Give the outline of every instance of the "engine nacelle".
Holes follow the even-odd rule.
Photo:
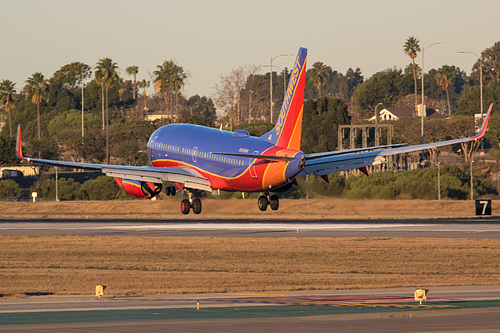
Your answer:
[[[156,183],[139,181],[135,180],[118,178],[114,178],[118,185],[125,190],[128,194],[143,198],[152,198],[157,196],[161,192],[162,188],[162,183]]]

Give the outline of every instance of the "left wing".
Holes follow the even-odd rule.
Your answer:
[[[460,143],[479,140],[484,136],[493,106],[492,103],[489,108],[480,130],[476,135],[466,138],[450,140],[434,143],[425,144],[387,149],[364,151],[366,152],[350,152],[340,151],[335,154],[332,154],[336,152],[330,152],[305,155],[305,168],[296,176],[301,176],[309,174],[313,174],[316,176],[323,176],[328,174],[380,164],[385,162],[385,156],[395,155],[405,153],[440,147]]]
[[[158,167],[140,166],[142,167],[130,166],[112,165],[85,163],[71,162],[24,157],[22,153],[21,138],[21,128],[19,123],[18,127],[16,145],[16,156],[21,159],[30,162],[55,166],[83,169],[99,170],[108,176],[147,182],[160,183],[167,181],[181,183],[185,188],[200,189],[198,190],[212,191],[210,180],[193,169],[185,167]]]

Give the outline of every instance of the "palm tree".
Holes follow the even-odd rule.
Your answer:
[[[8,80],[3,80],[0,85],[0,100],[3,105],[8,112],[9,116],[10,137],[12,137],[12,130],[11,109],[11,105],[13,101],[13,96],[16,92],[15,88],[15,84],[12,81]]]
[[[147,110],[147,103],[146,88],[150,87],[150,81],[146,81],[144,78],[142,81],[137,82],[137,85],[138,87],[143,89],[144,105],[144,110]]]
[[[138,66],[130,66],[126,68],[126,70],[127,74],[132,75],[134,78],[133,95],[133,100],[136,100],[136,90],[137,84],[136,77],[138,73],[139,69]]]
[[[106,135],[106,163],[109,164],[109,114],[108,110],[109,102],[109,87],[113,85],[119,78],[118,71],[118,65],[109,58],[103,58],[97,63],[96,77],[101,83],[105,87],[106,105],[106,129],[105,127]]]
[[[157,65],[157,70],[153,72],[154,76],[155,76],[154,81],[155,90],[165,94],[165,104],[166,106],[165,111],[169,110],[168,109],[169,95],[172,92],[178,92],[180,88],[184,86],[184,81],[187,77],[187,76],[182,67],[175,64],[173,60],[168,60],[170,61],[166,61],[161,65]],[[173,121],[173,113],[171,109],[171,121]]]
[[[421,51],[419,44],[419,40],[412,36],[413,37],[409,37],[403,46],[404,49],[404,53],[408,55],[412,60],[412,69],[414,81],[415,103],[415,110],[416,108],[418,103],[417,90],[417,78],[415,64],[415,59],[417,55],[418,54],[416,53]]]
[[[329,66],[328,66],[321,62],[315,62],[312,67],[310,77],[318,91],[318,98],[322,97],[321,92],[321,88],[326,82],[329,76]]]
[[[454,78],[454,76],[453,69],[446,65],[444,65],[439,69],[437,74],[435,76],[436,81],[439,86],[446,92],[447,99],[448,113],[449,118],[451,115],[451,111],[448,86],[453,82]]]
[[[48,84],[48,80],[44,78],[43,74],[39,72],[35,72],[32,76],[28,78],[26,82],[27,84],[26,88],[27,92],[27,98],[30,94],[32,97],[32,102],[37,105],[37,114],[38,136],[39,141],[41,137],[40,112],[40,104],[42,100],[46,99],[46,95]]]
[[[187,79],[187,75],[184,71],[182,67],[180,66],[175,65],[171,83],[171,86],[172,90],[175,94],[176,100],[176,105],[177,103],[178,92],[183,88],[185,84],[185,80]]]

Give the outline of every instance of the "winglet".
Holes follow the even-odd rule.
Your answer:
[[[493,105],[493,103],[491,103],[487,113],[480,130],[476,135],[471,138],[476,141],[476,140],[481,139],[484,135],[486,131],[487,125],[489,121],[489,120]]]
[[[24,157],[22,153],[21,133],[21,124],[18,124],[16,142],[16,157],[20,159],[24,159]]]

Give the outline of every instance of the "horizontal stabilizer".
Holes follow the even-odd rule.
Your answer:
[[[309,154],[305,155],[305,159],[308,160],[330,156],[348,154],[358,152],[368,151],[380,149],[385,149],[399,147],[407,145],[405,144],[407,143],[403,143],[399,144],[386,145],[371,147],[359,148],[344,150],[335,151],[319,153]]]

